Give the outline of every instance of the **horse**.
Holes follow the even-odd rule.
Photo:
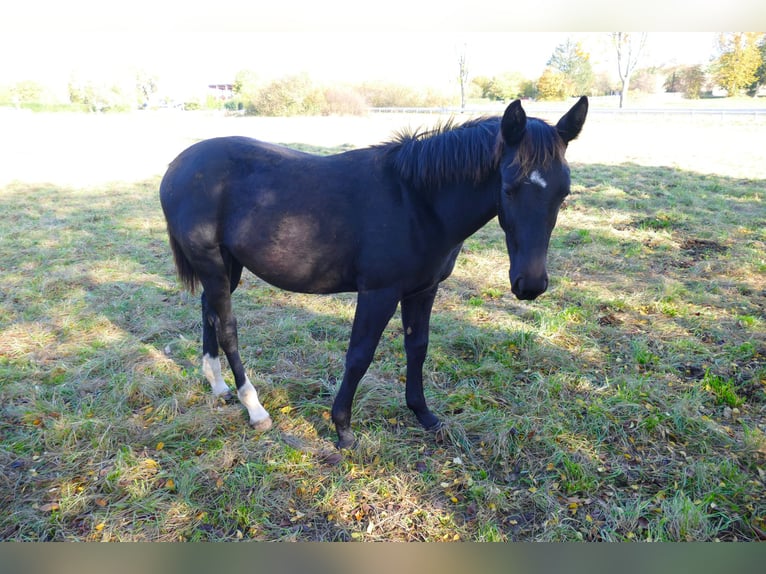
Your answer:
[[[250,138],[236,136],[207,139],[191,145],[170,164],[160,184],[159,194],[179,281],[192,293],[201,283],[202,335],[202,371],[216,397],[234,399],[221,373],[220,346],[233,373],[238,399],[247,409],[251,427],[264,432],[273,424],[246,373],[239,353],[237,327],[231,299],[244,268],[279,289],[311,294],[358,293],[342,380],[330,410],[340,449],[354,446],[356,440],[351,427],[351,407],[360,380],[367,371],[383,331],[400,304],[406,356],[405,402],[425,430],[440,430],[442,421],[428,408],[424,394],[422,370],[428,347],[430,315],[439,284],[450,276],[464,241],[496,216],[504,233],[510,263],[509,276],[512,293],[520,300],[533,300],[548,289],[547,252],[560,207],[570,188],[570,170],[564,155],[569,142],[578,136],[586,118],[589,100],[582,96],[554,125],[527,115],[518,99],[509,104],[503,114],[458,122],[449,121],[429,131],[404,130],[385,143],[328,156],[318,156]]]

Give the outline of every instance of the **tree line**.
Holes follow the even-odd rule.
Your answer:
[[[611,33],[615,74],[607,71],[594,72],[591,55],[581,43],[570,38],[555,47],[541,76],[533,80],[511,71],[491,76],[471,77],[466,45],[458,56],[457,81],[461,90],[451,94],[432,89],[418,89],[394,83],[366,82],[360,84],[324,86],[316,83],[306,74],[291,75],[271,80],[262,80],[253,70],[241,70],[234,79],[231,97],[222,98],[212,92],[201,98],[178,102],[162,96],[161,79],[144,71],[136,72],[134,77],[115,83],[73,77],[68,84],[68,102],[57,102],[39,83],[27,81],[0,88],[0,104],[39,109],[73,109],[96,112],[129,110],[138,107],[218,108],[245,114],[269,116],[298,115],[363,114],[369,107],[443,107],[459,105],[463,107],[472,100],[507,101],[517,98],[559,100],[581,95],[593,96],[619,94],[622,107],[631,91],[654,92],[659,90],[680,93],[687,98],[700,98],[720,87],[727,96],[743,95],[756,96],[766,85],[766,34],[749,32],[723,33],[719,35],[715,54],[706,65],[678,66],[667,68],[640,67],[647,39],[646,33]]]
[[[719,87],[725,91],[726,96],[748,95],[755,96],[766,86],[766,34],[749,32],[723,33],[718,36],[717,55],[706,65],[678,66],[664,69],[639,67],[647,40],[647,35],[616,32],[611,37],[615,52],[615,65],[620,81],[616,82],[608,72],[594,73],[590,55],[580,43],[569,39],[555,48],[541,76],[535,81],[526,79],[518,74],[508,73],[490,77],[480,76],[473,79],[483,97],[493,100],[509,100],[517,97],[544,100],[558,100],[581,95],[599,96],[618,93],[624,106],[630,87],[647,92],[655,91],[658,83],[667,92],[679,92],[689,99],[699,98]]]

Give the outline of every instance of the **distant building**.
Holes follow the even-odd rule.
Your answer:
[[[234,97],[233,84],[208,84],[208,94],[214,97],[216,100],[225,101],[232,99]]]

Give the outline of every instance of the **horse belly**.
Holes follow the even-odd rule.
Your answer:
[[[353,269],[354,255],[349,243],[348,236],[329,222],[321,219],[310,213],[294,213],[275,218],[256,218],[249,226],[249,231],[241,235],[231,247],[232,254],[254,274],[273,285],[285,290],[308,293],[329,293],[354,290]]]

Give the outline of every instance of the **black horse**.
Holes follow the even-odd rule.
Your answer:
[[[160,185],[160,197],[178,273],[184,285],[193,292],[197,283],[202,284],[203,344],[203,371],[217,397],[231,394],[221,375],[219,343],[234,374],[238,397],[247,408],[252,426],[265,431],[272,423],[247,376],[239,355],[236,321],[230,300],[245,267],[277,288],[306,293],[359,292],[342,381],[331,411],[341,447],[352,446],[351,406],[358,383],[367,370],[383,330],[401,302],[406,357],[406,403],[426,430],[438,430],[441,421],[427,408],[422,381],[422,367],[427,352],[430,314],[439,283],[450,276],[463,241],[497,215],[504,231],[510,260],[510,286],[517,299],[532,300],[548,289],[546,262],[549,241],[561,205],[570,188],[569,168],[564,156],[567,144],[579,134],[587,115],[588,101],[584,96],[553,126],[526,115],[519,101],[511,103],[502,116],[446,125],[427,133],[407,133],[386,144],[321,157],[239,136],[203,140],[184,151],[172,162]]]

